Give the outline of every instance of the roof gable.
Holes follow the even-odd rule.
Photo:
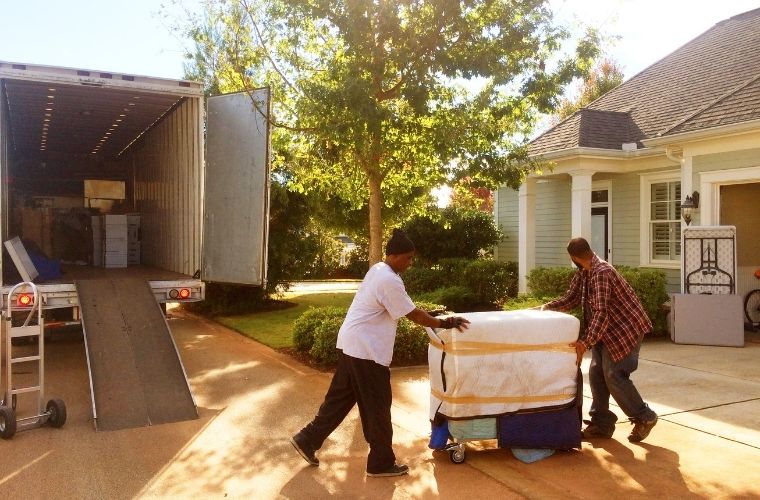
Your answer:
[[[556,151],[558,144],[567,147],[582,146],[586,143],[600,143],[604,148],[621,149],[618,140],[634,137],[636,141],[681,131],[694,130],[754,119],[760,117],[760,85],[757,80],[760,75],[760,9],[755,9],[720,22],[696,38],[642,71],[592,103],[579,113],[584,116],[584,111],[611,112],[628,115],[631,121],[610,119],[601,114],[585,114],[593,123],[585,128],[603,136],[595,139],[583,137],[584,127],[573,125],[577,121],[582,122],[584,117],[574,115],[533,140],[529,147],[532,154]],[[621,130],[605,130],[605,126],[613,126]],[[635,127],[635,132],[623,130],[624,127]]]

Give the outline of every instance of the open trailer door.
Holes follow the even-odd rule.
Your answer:
[[[269,202],[269,128],[270,91],[266,88],[252,91],[209,97],[207,113],[205,185],[202,277],[203,281],[258,285],[262,285],[266,282]]]

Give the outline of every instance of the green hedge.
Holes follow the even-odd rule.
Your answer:
[[[334,365],[337,361],[337,355],[336,342],[338,333],[347,312],[347,308],[337,307],[324,307],[320,308],[311,308],[299,316],[294,323],[293,334],[294,347],[298,350],[309,354],[312,359],[324,365]],[[393,365],[424,364],[427,359],[428,337],[423,328],[405,318],[400,318],[398,325],[394,347]],[[417,307],[429,312],[445,312],[444,305],[421,302],[415,302]]]
[[[416,299],[444,304],[449,309],[461,312],[502,306],[508,299],[517,296],[518,276],[517,264],[510,262],[499,262],[489,259],[470,259],[452,258],[442,260],[429,267],[414,265],[402,275],[407,291]]]
[[[667,330],[666,313],[663,308],[663,304],[669,299],[666,289],[666,276],[664,271],[646,268],[636,268],[625,266],[619,266],[615,268],[631,286],[644,307],[646,312],[653,324],[653,330],[655,334],[664,334]],[[531,293],[528,298],[522,298],[521,301],[528,301],[531,297],[540,304],[561,296],[565,293],[575,272],[572,267],[539,268],[532,269],[527,278]],[[504,308],[519,309],[520,301],[511,301]],[[580,309],[572,313],[580,318]]]

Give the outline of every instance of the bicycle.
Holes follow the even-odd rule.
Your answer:
[[[760,327],[760,288],[752,290],[745,295],[744,302],[744,310],[746,318],[748,322],[747,325],[749,330],[754,331],[758,330]],[[760,269],[758,269],[754,272],[754,276],[758,279],[760,279]]]

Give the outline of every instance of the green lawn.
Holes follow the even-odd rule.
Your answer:
[[[291,293],[285,295],[284,300],[293,303],[297,306],[275,311],[260,312],[234,316],[221,316],[214,318],[217,322],[242,334],[275,349],[289,347],[293,347],[292,336],[292,327],[294,320],[310,307],[333,306],[349,306],[355,293],[351,292],[314,293],[295,294]]]

